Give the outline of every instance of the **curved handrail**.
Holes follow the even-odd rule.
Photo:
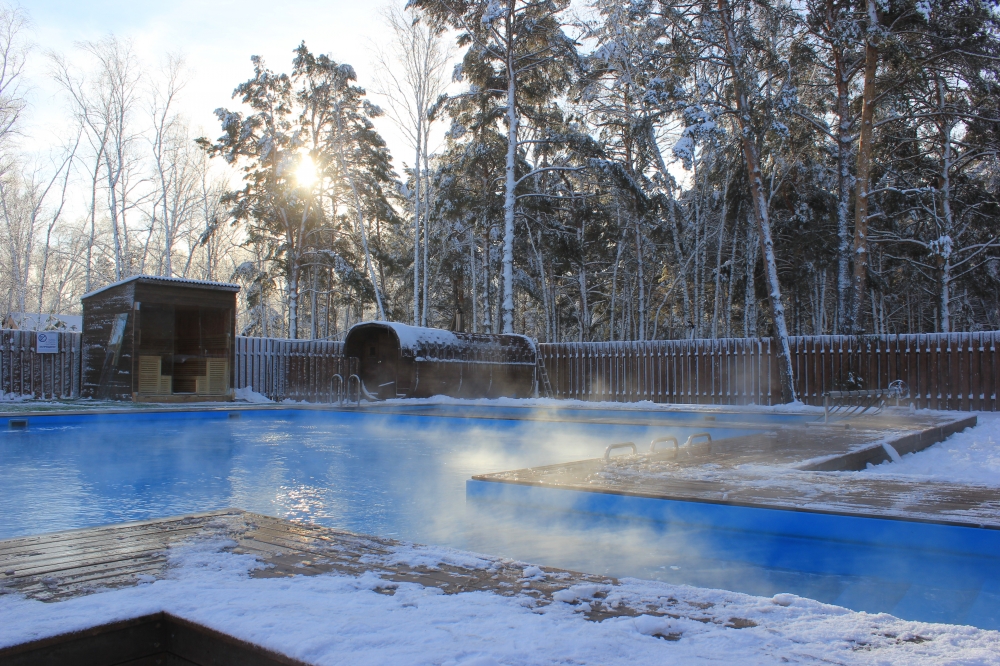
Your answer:
[[[706,439],[708,444],[711,444],[712,440],[711,434],[707,432],[700,433],[696,433],[689,436],[684,445],[685,446],[692,446],[697,438],[702,438]]]
[[[676,453],[679,448],[679,442],[676,436],[671,435],[654,438],[650,443],[649,452],[652,453],[656,450],[656,446],[658,443],[673,442],[674,453]]]
[[[604,456],[604,460],[609,460],[610,458],[611,451],[620,448],[631,447],[633,455],[637,453],[637,449],[636,445],[632,442],[622,442],[609,445],[606,449]]]
[[[349,403],[351,400],[351,393],[352,379],[356,387],[355,397],[354,402],[359,405],[360,405],[362,395],[363,387],[360,377],[356,374],[351,374],[347,380],[347,385],[346,398]]]
[[[339,403],[343,403],[345,398],[344,391],[344,381],[343,376],[336,372],[331,378],[331,392],[333,393],[335,402]]]

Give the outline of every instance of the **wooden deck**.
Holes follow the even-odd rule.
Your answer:
[[[268,566],[251,572],[253,578],[285,577],[331,573],[355,576],[374,571],[385,583],[379,592],[392,595],[399,582],[440,588],[446,595],[481,590],[505,596],[528,595],[538,607],[550,604],[554,593],[582,583],[614,586],[617,579],[539,566],[544,575],[525,578],[524,563],[484,556],[485,566],[472,568],[443,563],[414,567],[394,561],[397,549],[411,546],[391,539],[360,535],[310,524],[294,522],[234,509],[213,512],[24,537],[0,541],[0,593],[17,593],[46,602],[56,602],[104,590],[135,585],[168,575],[170,549],[195,539],[220,538],[229,542],[222,550],[251,554]],[[711,604],[681,598],[676,594],[662,598],[652,595],[641,604],[616,603],[614,608],[601,602],[607,593],[599,593],[582,610],[588,620],[597,621],[612,617],[644,614],[688,618],[739,628],[755,625],[749,620],[730,617],[723,608],[713,611]]]
[[[891,459],[883,443],[891,445],[900,455],[923,449],[975,423],[975,417],[949,420],[921,419],[879,430],[876,419],[850,421],[851,426],[784,427],[761,434],[718,440],[709,444],[645,453],[647,447],[639,444],[639,455],[623,455],[473,476],[473,480],[652,498],[870,517],[878,517],[1000,529],[1000,492],[993,488],[962,484],[828,473],[832,471],[858,470]]]

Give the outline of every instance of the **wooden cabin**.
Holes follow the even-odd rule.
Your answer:
[[[364,392],[375,399],[427,397],[437,395],[467,398],[532,397],[535,389],[536,348],[533,340],[525,336],[464,333],[388,322],[364,322],[352,327],[345,338],[344,356],[358,358],[358,372]]]
[[[142,402],[171,402],[232,400],[233,364],[237,285],[157,276],[134,276],[82,296],[83,313],[81,393],[85,397]]]

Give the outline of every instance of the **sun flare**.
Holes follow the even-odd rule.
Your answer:
[[[302,187],[311,187],[317,180],[318,176],[316,166],[311,157],[307,154],[303,154],[297,167],[295,174],[297,183]]]

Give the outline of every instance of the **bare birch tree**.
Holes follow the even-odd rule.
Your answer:
[[[392,6],[383,11],[384,24],[390,29],[391,39],[379,49],[376,55],[375,93],[388,100],[388,117],[403,133],[413,152],[413,187],[411,191],[413,212],[413,324],[426,326],[427,312],[427,280],[421,286],[421,272],[426,276],[428,269],[426,261],[421,271],[421,246],[427,247],[430,208],[424,183],[429,161],[429,138],[435,119],[431,111],[439,97],[445,93],[448,83],[446,69],[453,54],[440,31],[434,30],[413,11]],[[424,238],[421,244],[421,224]]]

